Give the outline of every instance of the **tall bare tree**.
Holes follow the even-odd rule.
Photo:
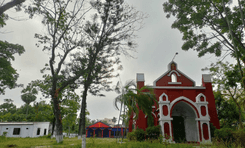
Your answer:
[[[51,87],[49,91],[52,101],[54,109],[54,113],[56,121],[56,139],[57,143],[63,142],[63,137],[62,118],[60,108],[60,104],[62,101],[61,96],[62,92],[68,87],[73,90],[79,86],[74,85],[76,80],[80,78],[85,72],[81,69],[77,69],[72,66],[72,61],[74,57],[71,56],[72,54],[82,52],[83,42],[83,36],[81,36],[82,23],[84,19],[84,15],[91,9],[85,5],[85,0],[74,0],[76,1],[68,0],[55,0],[49,1],[41,0],[34,0],[32,6],[29,6],[26,12],[30,13],[30,17],[32,17],[36,14],[41,15],[43,18],[42,22],[45,27],[46,25],[47,31],[42,34],[35,34],[35,36],[38,40],[37,47],[41,46],[43,51],[48,52],[50,56],[49,62],[45,66],[45,68],[41,71],[49,70],[50,74],[45,73],[43,77],[50,77],[51,83]]]
[[[122,54],[129,56],[131,55],[130,51],[135,51],[136,46],[135,37],[136,37],[135,32],[142,28],[142,22],[146,15],[137,11],[132,7],[128,5],[122,0],[107,0],[105,1],[97,1],[91,2],[92,7],[97,11],[93,16],[92,20],[87,22],[83,33],[87,36],[86,41],[86,45],[87,47],[85,52],[86,58],[84,58],[79,61],[72,63],[77,63],[78,66],[83,67],[86,72],[82,76],[83,91],[82,98],[82,106],[80,115],[79,130],[79,136],[83,135],[82,136],[82,147],[85,148],[86,146],[85,114],[87,94],[89,92],[93,95],[105,96],[99,92],[103,90],[108,91],[112,90],[109,84],[112,83],[107,79],[118,76],[114,71],[117,65],[118,67],[116,70],[123,68],[120,64],[120,60],[119,55]]]

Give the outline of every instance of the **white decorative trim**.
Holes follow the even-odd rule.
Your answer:
[[[156,82],[162,78],[162,77],[166,75],[170,72],[172,71],[171,68],[171,64],[174,63],[176,67],[176,71],[188,79],[193,82],[193,83],[195,87],[195,81],[190,78],[179,70],[178,71],[177,64],[175,62],[171,61],[168,65],[168,71],[163,74],[159,77],[153,82],[153,86],[156,86]]]
[[[182,82],[168,82],[168,84],[174,84],[172,85],[177,84],[182,84]]]
[[[200,115],[200,113],[196,104],[194,103],[192,103],[194,102],[189,99],[183,96],[182,96],[178,98],[177,98],[173,101],[170,103],[170,110],[171,110],[173,105],[177,102],[181,100],[184,100],[190,103],[189,105],[188,103],[184,102],[185,103],[190,106],[191,108],[191,110],[192,108],[195,114],[197,118],[198,116],[196,110],[190,105],[191,103],[197,110],[199,115]]]
[[[197,120],[196,121],[197,126],[197,130],[198,140],[196,141],[200,142],[200,134],[199,131],[200,133],[199,128],[199,124]],[[196,117],[196,119],[197,119],[197,118]]]
[[[152,106],[152,108],[155,108],[155,106]]]
[[[211,143],[211,135],[210,130],[209,121],[200,121],[201,127],[202,141],[202,143]],[[207,140],[204,139],[203,126],[204,123],[206,123],[208,127],[208,129],[209,139]]]
[[[196,96],[196,103],[200,103],[198,102],[202,103],[200,102],[206,102],[206,96],[204,94],[200,93]],[[204,97],[204,101],[199,100],[201,99],[199,98]]]
[[[171,72],[166,76],[171,76],[172,73],[176,73],[178,77],[179,76],[182,76],[175,70],[171,70]]]
[[[157,118],[156,114],[154,112],[150,112],[155,116],[153,117]],[[148,115],[145,115],[145,119],[147,116]]]
[[[162,89],[206,89],[206,87],[194,86],[195,87],[181,86],[150,86],[151,88]]]
[[[203,121],[205,119],[210,120],[210,118],[208,110],[208,104],[209,104],[206,100],[206,96],[204,94],[200,93],[196,96],[196,103],[198,107],[198,111],[200,112],[200,117]],[[204,106],[206,110],[206,114],[204,117],[201,113],[201,106]],[[201,99],[199,98],[204,97],[204,101],[199,100]]]
[[[210,118],[204,117],[202,118],[195,118],[196,121],[210,121]]]
[[[165,117],[163,118],[159,118],[159,121],[170,121],[174,119],[169,117]]]
[[[164,93],[163,92],[159,98],[159,103],[164,102],[169,102],[167,94]],[[166,97],[166,101],[163,101],[163,96],[165,96]]]

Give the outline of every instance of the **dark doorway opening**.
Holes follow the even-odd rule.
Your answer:
[[[186,142],[186,135],[185,131],[184,118],[180,116],[172,116],[173,120],[173,131],[174,141],[178,143]]]

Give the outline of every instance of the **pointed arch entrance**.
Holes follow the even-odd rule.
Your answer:
[[[172,132],[173,138],[175,142],[192,141],[196,141],[196,142],[200,141],[198,139],[199,136],[198,131],[198,123],[196,120],[197,117],[198,119],[198,113],[196,109],[195,108],[194,104],[190,103],[188,98],[188,101],[187,98],[183,99],[184,98],[180,99],[181,98],[177,99],[170,104],[171,110],[170,116],[172,117]]]

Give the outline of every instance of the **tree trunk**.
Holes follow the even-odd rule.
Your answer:
[[[62,119],[60,109],[59,103],[58,100],[57,95],[55,96],[53,96],[53,100],[55,113],[56,123],[56,139],[57,143],[63,142],[63,134]]]
[[[1,16],[4,12],[13,7],[26,1],[24,0],[14,0],[12,1],[11,1],[7,3],[0,7],[0,14]]]
[[[70,139],[70,124],[69,126],[69,132],[68,135]]]
[[[86,148],[86,134],[83,134],[82,137],[82,148]]]
[[[122,127],[125,123],[125,117],[126,119],[125,110],[125,102],[124,104],[124,109],[123,114],[124,112],[124,118],[122,123]],[[123,133],[121,142],[123,142],[124,136],[126,130],[124,128],[124,132]],[[125,125],[125,127],[126,127],[126,126]]]
[[[116,142],[117,140],[117,136],[119,123],[122,109],[122,106],[123,102],[121,102],[121,106],[119,115],[117,128],[116,137]],[[119,139],[118,137],[118,141],[119,143]],[[118,136],[119,136],[119,135],[118,134]]]
[[[29,105],[27,105],[27,109],[26,116],[26,121],[27,119],[28,111]]]
[[[85,83],[85,89],[83,93],[82,101],[82,105],[80,117],[81,125],[79,122],[79,127],[80,125],[83,127],[79,128],[83,130],[79,131],[82,135],[82,148],[86,148],[86,132],[85,123],[85,119],[86,113],[85,115],[86,105],[86,100],[88,88],[88,85],[87,87]]]
[[[54,116],[52,124],[52,130],[51,135],[55,134],[54,133],[55,123],[56,120]]]

